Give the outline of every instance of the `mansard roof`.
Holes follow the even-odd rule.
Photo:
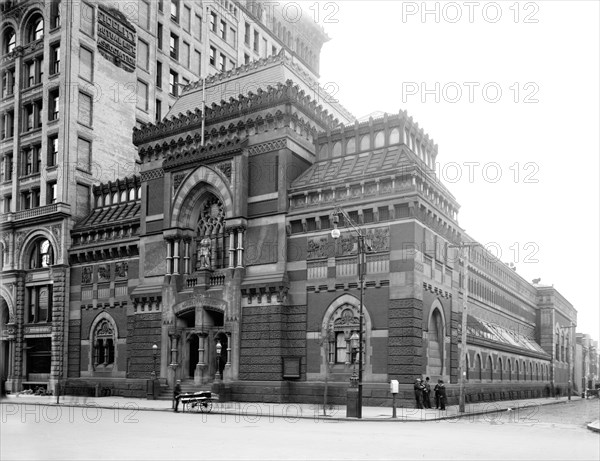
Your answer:
[[[80,232],[89,228],[96,227],[118,226],[133,221],[139,221],[140,215],[140,200],[139,189],[141,185],[140,176],[136,176],[121,178],[114,181],[110,181],[93,186],[94,204],[94,208],[88,215],[77,223],[73,229],[73,233]]]
[[[321,185],[327,182],[346,182],[350,180],[354,181],[374,175],[379,176],[394,173],[406,173],[410,167],[414,166],[414,162],[409,159],[407,151],[400,146],[396,146],[391,148],[333,158],[317,162],[295,180],[291,186],[291,190],[295,189]]]
[[[82,230],[91,227],[99,227],[107,225],[113,226],[126,221],[135,220],[139,220],[140,214],[140,200],[137,200],[96,208],[86,217],[82,221],[78,222],[74,228],[74,230]]]
[[[237,99],[232,97],[227,101],[223,101],[219,104],[214,103],[206,108],[205,127],[254,112],[289,103],[294,104],[323,129],[336,127],[340,124],[339,120],[329,113],[326,109],[291,80],[288,80],[284,83],[278,83],[274,86],[268,85],[266,91],[261,88],[257,88],[256,93],[250,92],[245,96],[240,94]],[[171,136],[201,128],[202,120],[202,110],[196,106],[193,112],[189,111],[159,122],[155,124],[148,124],[141,128],[134,128],[133,135],[133,142],[137,146]]]

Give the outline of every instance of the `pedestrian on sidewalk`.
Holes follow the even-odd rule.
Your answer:
[[[181,391],[181,380],[177,380],[173,391],[173,407],[175,412],[178,412],[178,408]]]
[[[423,394],[423,398],[424,408],[431,409],[431,405],[430,394],[431,393],[430,378],[426,377],[424,385]]]
[[[424,386],[422,382],[421,378],[417,378],[414,385],[414,391],[416,402],[416,408],[419,409],[423,409],[423,394]]]
[[[434,397],[435,401],[436,409],[439,409],[440,405],[440,391],[439,393],[440,387],[440,381],[438,378],[438,383],[435,385],[434,390]]]
[[[446,408],[446,401],[447,397],[446,394],[446,390],[443,379],[439,379],[437,384],[436,386],[439,397],[440,410],[444,411]]]

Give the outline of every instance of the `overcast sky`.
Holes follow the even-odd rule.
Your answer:
[[[515,263],[518,273],[529,281],[540,277],[542,284],[552,285],[578,309],[578,332],[590,333],[596,340],[600,339],[599,295],[599,84],[599,3],[595,1],[481,2],[425,2],[430,13],[423,16],[423,2],[383,1],[338,1],[305,4],[332,39],[324,45],[321,61],[321,83],[358,118],[380,110],[391,113],[406,110],[438,145],[438,172],[460,204],[459,223],[470,235],[499,255],[502,261]]]

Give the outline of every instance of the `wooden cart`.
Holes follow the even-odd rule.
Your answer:
[[[207,413],[211,411],[213,406],[214,401],[218,400],[218,395],[208,391],[200,391],[200,392],[181,394],[179,398],[182,405],[183,412],[200,412]]]

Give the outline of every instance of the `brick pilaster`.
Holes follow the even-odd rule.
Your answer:
[[[388,314],[389,333],[388,338],[388,373],[390,379],[396,379],[401,383],[408,384],[414,382],[415,378],[422,375],[425,369],[422,356],[423,347],[422,326],[423,304],[421,300],[412,298],[391,300]]]

